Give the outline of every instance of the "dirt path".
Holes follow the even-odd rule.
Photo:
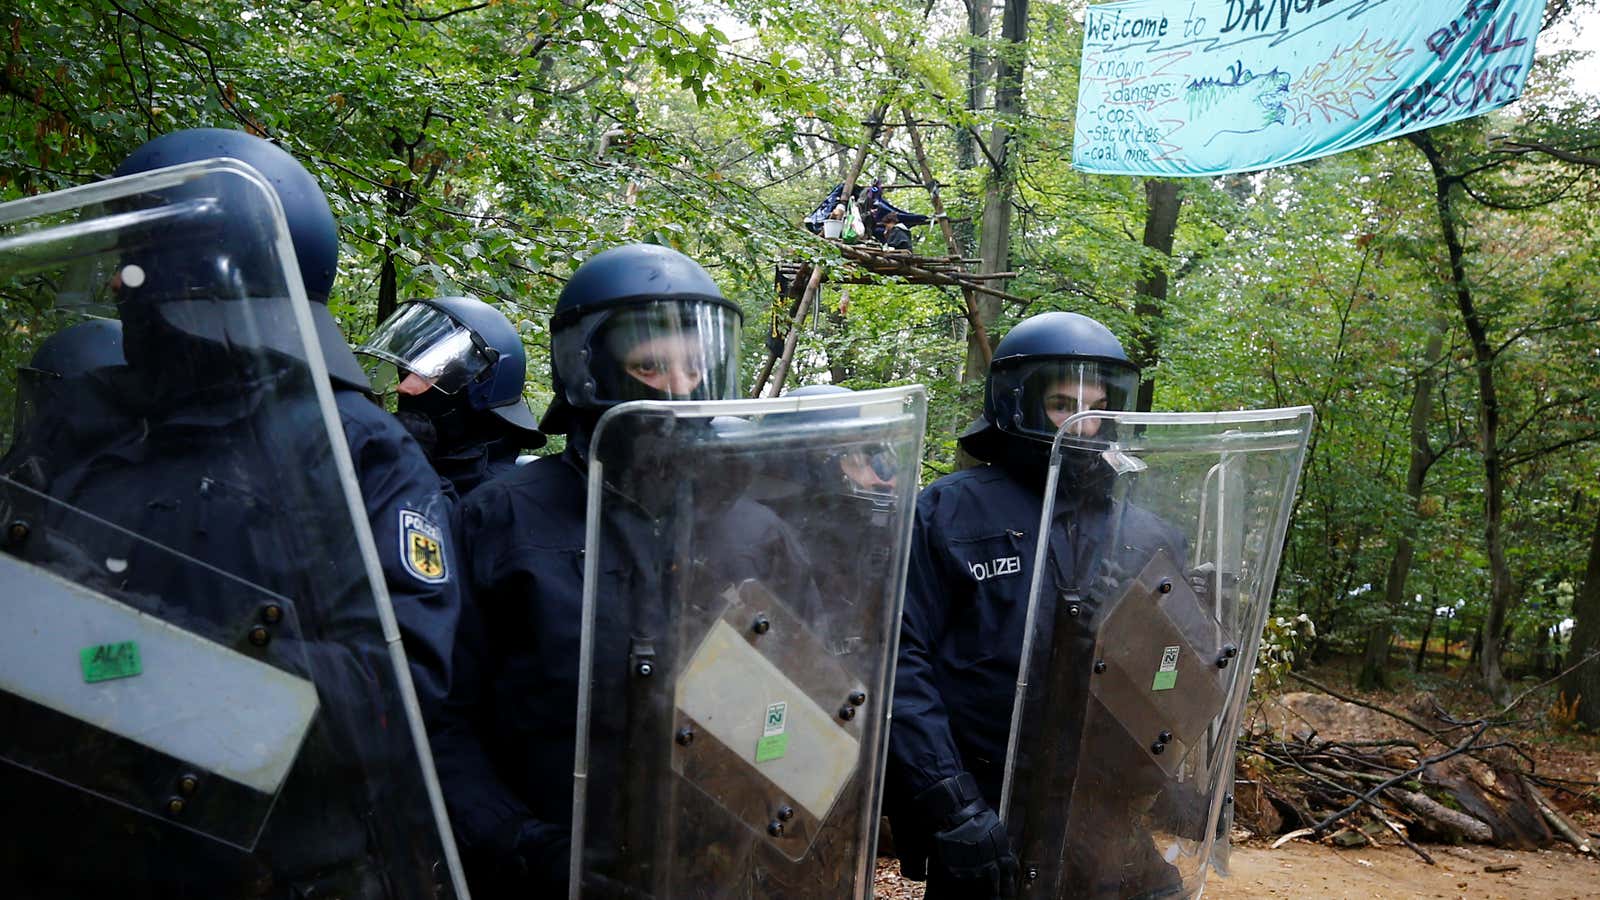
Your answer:
[[[1476,847],[1426,847],[1438,864],[1430,867],[1401,846],[1344,850],[1293,841],[1276,850],[1256,845],[1233,848],[1231,878],[1210,877],[1204,895],[1207,900],[1239,900],[1270,897],[1315,900],[1338,898],[1377,900],[1381,898],[1456,898],[1564,900],[1568,898],[1600,898],[1600,862],[1563,851],[1513,851]],[[880,859],[876,889],[879,900],[921,900],[923,885],[900,878],[894,861]],[[1498,865],[1517,865],[1514,871],[1488,874],[1483,868]]]
[[[1600,898],[1600,862],[1563,851],[1512,851],[1478,847],[1427,847],[1438,865],[1429,866],[1400,846],[1343,850],[1293,841],[1274,851],[1264,846],[1234,847],[1231,878],[1210,877],[1204,897],[1225,900],[1265,897],[1324,898]],[[1484,872],[1485,866],[1518,865],[1517,870],[1501,873]]]

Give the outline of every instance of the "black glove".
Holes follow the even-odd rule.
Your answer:
[[[973,883],[973,887],[986,886],[995,899],[1016,897],[1019,864],[1010,846],[1005,828],[994,811],[983,799],[971,774],[964,772],[936,783],[917,796],[916,803],[934,826],[933,844],[934,856],[940,868],[958,881]]]
[[[469,865],[469,877],[474,894],[483,893],[488,897],[523,895],[533,892],[537,896],[564,896],[567,892],[571,847],[569,830],[533,819],[509,824],[489,842]]]

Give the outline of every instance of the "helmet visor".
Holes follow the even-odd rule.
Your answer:
[[[991,387],[999,428],[1014,434],[1051,440],[1064,422],[1075,413],[1091,410],[1129,410],[1135,400],[1139,379],[1137,369],[1126,363],[1068,358],[1029,359],[991,373]],[[1098,428],[1098,420],[1091,419],[1074,426],[1080,430]],[[1096,435],[1085,433],[1076,437],[1092,439]]]
[[[555,338],[558,370],[568,382],[574,405],[602,407],[633,400],[720,400],[737,398],[739,313],[722,304],[702,301],[664,300],[590,313]]]
[[[845,487],[850,494],[876,501],[892,499],[896,488],[898,475],[902,468],[895,446],[879,443],[869,443],[847,448],[838,456],[841,473],[844,477]]]
[[[476,379],[494,362],[496,354],[474,333],[438,308],[424,302],[411,302],[403,305],[355,351],[373,359],[367,368],[375,391],[382,393],[393,388],[409,374],[422,381],[418,388],[431,387],[447,394],[455,393]]]

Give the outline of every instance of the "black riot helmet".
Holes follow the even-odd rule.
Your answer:
[[[1025,459],[1036,462],[1044,459],[1061,423],[1075,413],[1093,409],[1129,410],[1135,402],[1140,374],[1110,330],[1091,317],[1069,312],[1048,312],[1028,318],[1014,327],[997,345],[986,381],[983,416],[960,437],[961,446],[971,455],[988,462]],[[1095,434],[1079,434],[1080,443],[1094,440]]]
[[[537,449],[546,443],[523,396],[526,360],[520,333],[502,312],[477,298],[460,296],[413,300],[402,304],[355,351],[371,360],[368,367],[376,393],[399,392],[398,408],[428,416],[442,432],[451,430],[448,420],[456,420],[455,429],[506,435],[522,449]],[[478,420],[490,428],[472,428],[469,420]],[[447,434],[439,434],[443,446],[453,446]]]
[[[899,462],[892,447],[879,443],[831,446],[827,451],[822,465],[811,467],[819,488],[853,498],[862,498],[877,502],[892,501],[899,468]],[[823,410],[796,414],[789,421],[822,423],[844,421],[846,417],[859,415],[859,410],[851,407],[844,412],[837,410]],[[792,397],[851,394],[853,390],[839,385],[819,384],[799,387],[784,395]]]
[[[569,434],[589,428],[605,408],[632,400],[718,400],[738,397],[738,332],[743,320],[739,306],[726,298],[702,266],[677,251],[658,245],[632,244],[605,250],[581,264],[560,294],[551,323],[552,402],[539,426],[543,432]]]
[[[262,246],[248,231],[252,225],[234,211],[221,222],[202,253],[189,243],[175,242],[140,260],[146,279],[139,286],[124,283],[119,305],[124,323],[130,326],[126,344],[130,363],[160,367],[173,341],[256,346],[297,357],[302,354],[285,297],[271,296],[277,286],[252,285],[249,273],[268,270],[255,259],[231,259],[230,252],[247,253]],[[336,223],[319,183],[292,155],[269,141],[241,131],[201,128],[168,133],[139,146],[114,172],[119,177],[217,157],[241,161],[261,175],[276,193],[288,228],[300,277],[309,300],[318,342],[331,379],[344,386],[368,391],[368,382],[326,305],[336,273],[339,245]],[[254,196],[220,198],[224,209],[260,203]],[[250,308],[215,300],[249,299]],[[180,186],[167,192],[176,195],[192,189]],[[172,203],[174,196],[162,196],[159,200]]]
[[[95,371],[125,365],[121,322],[109,319],[88,319],[62,329],[41,342],[28,364],[17,368],[17,402],[14,421],[14,437],[24,434],[34,416],[51,406],[62,380]]]

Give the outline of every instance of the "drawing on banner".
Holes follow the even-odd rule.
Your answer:
[[[1518,98],[1531,61],[1545,0],[1465,0],[1422,7],[1383,0],[1125,0],[1091,7],[1085,13],[1085,38],[1073,160],[1079,169],[1113,174],[1212,175],[1267,168],[1352,149],[1417,129],[1482,114]]]
[[[1199,120],[1203,115],[1206,121],[1217,123],[1239,123],[1248,127],[1217,130],[1204,143],[1209,144],[1217,138],[1229,134],[1241,135],[1261,132],[1285,121],[1290,75],[1275,68],[1268,72],[1258,74],[1244,68],[1242,61],[1236,61],[1225,77],[1217,78],[1209,77],[1190,81],[1185,88],[1191,120]]]

